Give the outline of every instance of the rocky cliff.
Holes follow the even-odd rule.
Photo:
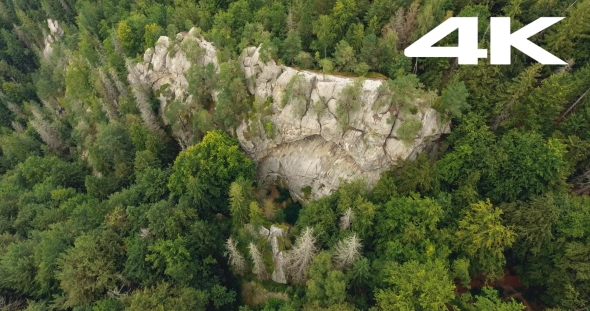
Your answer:
[[[51,19],[47,19],[47,26],[48,24],[49,33],[45,35],[44,40],[44,48],[41,54],[43,58],[48,59],[51,54],[53,50],[52,44],[62,38],[64,34],[63,30],[59,24],[59,22]]]
[[[442,123],[436,111],[427,106],[418,104],[412,113],[397,110],[388,105],[375,109],[374,103],[383,95],[379,88],[385,81],[374,79],[360,81],[350,78],[298,70],[276,64],[272,59],[264,63],[260,58],[260,48],[250,47],[245,50],[240,60],[249,92],[254,95],[257,109],[236,129],[237,136],[244,151],[258,163],[258,173],[260,178],[266,181],[281,181],[288,187],[295,198],[306,199],[305,193],[311,193],[313,197],[321,197],[332,193],[342,181],[363,178],[370,186],[378,180],[379,175],[399,159],[412,158],[432,145],[441,134],[450,132],[448,124]],[[158,91],[166,84],[176,100],[189,100],[188,84],[184,74],[191,65],[183,51],[172,46],[169,37],[160,37],[156,47],[145,52],[144,62],[130,66],[129,83]],[[192,31],[177,36],[177,45],[187,40],[196,40],[205,52],[197,65],[204,65],[210,62],[217,66],[214,47]],[[403,140],[398,137],[398,133],[404,122],[419,121],[420,125],[410,138]],[[353,107],[347,110],[345,123],[340,105],[346,105],[345,101]],[[163,94],[159,94],[163,109],[168,101]]]

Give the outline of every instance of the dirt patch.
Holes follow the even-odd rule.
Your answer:
[[[259,305],[267,301],[272,298],[284,300],[288,300],[288,296],[284,293],[270,292],[257,283],[251,281],[243,283],[242,296],[243,302],[250,307],[254,307]]]
[[[275,202],[280,196],[280,194],[276,186],[272,185],[267,189],[267,193],[266,200],[271,200],[269,201]]]
[[[499,280],[492,282],[485,282],[483,276],[474,278],[469,284],[472,289],[487,286],[498,289],[500,289],[503,296],[503,300],[506,301],[513,299],[519,301],[526,306],[526,311],[541,310],[538,308],[533,308],[523,296],[523,294],[529,289],[520,281],[516,272],[512,269],[504,269],[504,276]],[[468,289],[459,285],[457,288],[458,293],[462,294],[468,291]]]

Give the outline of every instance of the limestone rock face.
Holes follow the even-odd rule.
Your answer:
[[[325,196],[337,189],[341,181],[362,178],[371,186],[378,180],[380,175],[399,159],[413,158],[431,145],[441,134],[450,132],[449,124],[440,122],[437,112],[430,108],[420,109],[417,114],[401,116],[387,107],[381,111],[373,111],[372,106],[379,95],[378,88],[384,81],[367,79],[362,84],[360,109],[349,115],[349,126],[339,126],[336,111],[342,91],[353,84],[354,79],[305,71],[299,71],[288,67],[276,65],[274,61],[262,62],[259,58],[259,48],[252,47],[245,50],[240,61],[246,76],[249,91],[262,100],[272,99],[272,114],[265,116],[265,122],[271,122],[275,130],[274,135],[252,135],[253,120],[245,121],[237,130],[238,137],[243,148],[258,164],[258,176],[265,180],[283,179],[295,198],[304,199],[302,188],[311,187],[311,194],[315,197]],[[422,124],[422,128],[415,136],[412,144],[404,144],[396,135],[403,122],[417,118]],[[295,75],[299,75],[299,98],[282,102],[290,83]],[[323,111],[315,109],[318,105],[328,106]]]
[[[287,280],[286,274],[284,270],[285,260],[284,255],[284,251],[281,246],[286,235],[285,230],[272,224],[269,230],[262,225],[257,232],[252,224],[248,223],[243,226],[250,232],[253,237],[265,239],[271,246],[273,263],[274,268],[271,277],[272,280],[279,283],[286,284]]]
[[[52,44],[62,38],[64,34],[64,32],[58,22],[51,19],[47,19],[47,22],[50,33],[45,36],[44,41],[44,48],[42,52],[42,56],[46,59],[50,56],[53,50]]]
[[[287,282],[286,275],[284,271],[284,267],[285,263],[283,251],[279,244],[279,239],[282,241],[284,238],[284,231],[280,228],[272,225],[270,229],[270,234],[268,240],[272,247],[273,255],[274,269],[271,276],[272,280],[278,283],[286,284]]]
[[[150,48],[146,51],[143,58],[143,62],[128,66],[130,70],[128,78],[131,85],[140,85],[146,90],[160,91],[160,97],[162,104],[167,103],[165,96],[173,96],[178,100],[186,100],[188,96],[188,83],[186,79],[185,74],[193,64],[188,60],[185,51],[181,50],[181,45],[188,40],[193,40],[197,42],[204,52],[202,56],[198,61],[196,65],[204,66],[211,62],[218,68],[216,55],[216,51],[212,44],[206,41],[198,35],[196,29],[192,28],[189,32],[177,34],[176,42],[165,36],[161,36],[158,40],[154,49]],[[165,88],[168,92],[163,92]]]
[[[342,91],[354,83],[354,79],[299,70],[277,64],[271,60],[264,63],[260,58],[259,48],[251,47],[244,50],[240,60],[249,92],[256,98],[256,102],[266,106],[264,115],[258,113],[243,121],[236,131],[238,139],[244,151],[258,163],[258,175],[260,179],[271,182],[281,181],[286,185],[295,199],[302,200],[317,198],[328,195],[336,190],[342,181],[362,178],[370,185],[374,184],[382,173],[399,159],[413,158],[434,145],[434,141],[444,133],[450,132],[449,124],[441,122],[437,112],[429,108],[420,108],[417,113],[404,115],[400,112],[388,107],[374,111],[373,106],[379,95],[378,88],[384,81],[375,79],[367,79],[363,82],[360,97],[360,108],[348,115],[349,122],[343,127],[336,116]],[[129,83],[154,91],[161,97],[161,113],[172,99],[189,103],[188,84],[185,74],[192,64],[182,50],[167,37],[160,37],[156,47],[146,51],[143,62],[129,66]],[[179,34],[176,41],[196,40],[204,51],[202,58],[197,63],[202,66],[212,62],[218,68],[215,48],[192,29],[187,33]],[[397,136],[402,124],[412,119],[417,120],[423,125],[411,142],[404,143]],[[284,96],[295,76],[299,80],[296,101]],[[175,134],[179,140],[189,141],[189,131]],[[312,197],[304,197],[304,188],[310,189]]]
[[[150,48],[144,53],[143,62],[135,64],[128,64],[128,81],[134,87],[140,87],[145,91],[154,91],[158,95],[160,102],[160,113],[163,117],[163,121],[168,124],[165,114],[166,107],[173,99],[185,103],[190,102],[191,96],[188,92],[188,82],[185,75],[192,65],[206,66],[207,64],[212,63],[218,71],[218,67],[216,50],[211,43],[206,41],[200,36],[194,27],[189,32],[179,33],[174,41],[166,36],[161,36],[156,43],[155,49]],[[197,42],[203,52],[195,64],[191,63],[182,47],[189,39]],[[188,129],[187,131],[175,133],[180,142],[186,142],[191,141],[192,133]],[[212,94],[213,98],[216,98],[216,94]]]

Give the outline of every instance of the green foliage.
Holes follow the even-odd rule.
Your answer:
[[[554,28],[552,30],[545,40],[547,43],[547,48],[558,56],[564,59],[568,59],[576,54],[577,46],[580,42],[579,38],[588,36],[590,25],[587,21],[590,7],[587,2],[580,2],[570,9],[565,20]],[[575,23],[576,20],[580,21],[579,23]]]
[[[284,41],[283,40],[282,48],[283,60],[287,63],[292,64],[298,56],[301,51],[302,53],[302,43],[301,38],[295,30],[289,30],[288,34]]]
[[[99,132],[96,138],[96,142],[89,151],[90,159],[93,164],[94,168],[104,175],[112,174],[119,178],[127,178],[133,173],[133,165],[134,151],[132,141],[129,133],[122,124],[112,123],[107,124],[99,127]]]
[[[338,69],[342,71],[348,71],[352,72],[356,67],[357,62],[354,50],[346,41],[342,40],[336,45],[336,49],[334,55],[335,61]]]
[[[206,310],[209,298],[207,293],[190,287],[180,287],[172,285],[168,283],[161,283],[156,286],[134,292],[129,298],[128,306],[125,310],[136,311],[149,311],[164,310],[194,311]]]
[[[337,35],[334,31],[334,26],[335,22],[330,16],[326,15],[321,15],[313,25],[313,33],[316,35],[317,39],[312,45],[315,50],[323,52],[324,58],[327,57],[328,48],[334,44]]]
[[[391,197],[398,196],[408,196],[412,193],[430,193],[437,187],[438,177],[438,173],[433,162],[429,158],[427,154],[422,153],[414,160],[409,160],[401,161],[389,171],[382,173],[381,177],[373,189],[371,195],[373,201],[384,203],[388,201]]]
[[[376,295],[377,304],[380,310],[447,310],[447,304],[453,300],[455,287],[449,275],[449,271],[445,262],[438,259],[434,260],[430,260],[425,263],[420,263],[414,260],[407,262],[402,265],[395,263],[391,264],[385,271],[385,283],[390,286],[388,289],[380,290]]]
[[[311,302],[317,302],[320,306],[325,307],[344,302],[346,295],[346,279],[344,274],[340,271],[333,269],[331,261],[331,254],[325,251],[320,253],[314,258],[312,263],[308,270],[308,275],[309,279],[306,283],[307,290],[306,293],[306,298]]]
[[[458,223],[459,227],[455,234],[457,247],[470,258],[472,258],[472,267],[482,272],[488,279],[493,280],[503,277],[503,269],[505,262],[503,251],[508,248],[514,243],[516,235],[510,228],[504,226],[501,219],[502,211],[494,206],[488,201],[471,204],[470,209]]]
[[[254,227],[255,228],[259,228],[263,225],[265,221],[265,217],[264,213],[260,207],[257,202],[251,202],[249,206],[249,212],[248,217],[250,221],[250,222]]]
[[[253,179],[255,166],[253,162],[244,156],[240,150],[236,140],[219,131],[215,131],[207,134],[200,143],[190,147],[179,155],[175,162],[168,186],[172,194],[179,196],[186,194],[191,195],[198,203],[206,199],[210,202],[222,202],[226,200],[230,184],[239,177]],[[225,208],[213,207],[214,210],[227,212]],[[198,186],[199,191],[191,190],[192,185]]]
[[[160,269],[164,271],[164,273],[179,283],[184,285],[188,283],[188,281],[194,277],[190,270],[190,254],[186,247],[186,242],[183,237],[179,237],[174,240],[160,240],[156,243],[147,247],[150,252],[146,257],[146,261],[151,262],[154,269]]]
[[[119,301],[119,300],[111,298],[107,298],[109,299],[104,299],[97,302],[93,308],[92,311],[110,311],[108,310],[117,311],[124,311],[125,309],[124,305]]]
[[[373,277],[371,273],[370,261],[366,258],[363,257],[356,261],[353,266],[346,274],[349,284],[354,288],[362,288],[367,286],[371,284],[371,281]]]
[[[1,269],[0,270],[0,275],[2,275],[2,281],[0,281],[0,286],[14,290],[21,293],[30,295],[35,293],[36,285],[34,281],[36,273],[35,263],[33,259],[33,255],[36,244],[33,240],[27,240],[27,241],[10,244],[3,255],[0,260]]]
[[[232,183],[229,190],[230,214],[232,218],[234,228],[238,229],[244,226],[244,224],[248,223],[250,210],[249,203],[252,199],[252,187],[251,182],[246,180],[242,178],[237,178],[239,179]]]
[[[417,260],[424,261],[429,258],[446,256],[449,252],[448,247],[438,244],[445,240],[445,234],[437,227],[443,215],[443,209],[433,200],[428,198],[424,199],[405,197],[403,198],[393,198],[384,205],[376,216],[375,234],[375,249],[381,257],[396,261],[403,262],[410,260]]]
[[[380,111],[384,108],[392,109],[397,112],[401,107],[411,105],[418,98],[424,97],[425,93],[421,88],[423,87],[416,75],[405,75],[394,80],[389,80],[381,85],[378,90],[379,94],[378,98],[374,103],[372,108],[375,112]]]
[[[28,158],[17,166],[22,177],[26,185],[33,186],[37,184],[46,183],[51,185],[54,187],[70,187],[80,189],[82,188],[82,183],[85,173],[80,167],[72,163],[65,162],[54,156],[44,157],[33,156]]]
[[[145,49],[146,46],[150,46],[154,41],[155,34],[163,30],[158,30],[157,25],[153,24],[150,25],[148,19],[145,15],[137,13],[132,14],[126,19],[118,23],[116,30],[117,36],[127,56],[131,57],[135,57],[137,53],[142,53]],[[148,45],[145,43],[151,43]]]
[[[360,62],[362,63],[358,63],[353,72],[359,76],[366,76],[369,70],[370,70],[370,66],[364,62]]]
[[[324,73],[328,73],[332,71],[334,69],[333,64],[333,62],[329,59],[325,58],[320,60],[319,59],[319,64],[322,69]]]
[[[189,84],[189,91],[193,97],[193,101],[206,109],[210,108],[213,102],[211,95],[211,92],[216,89],[217,77],[213,63],[209,63],[204,66],[191,66],[187,72],[186,77]]]
[[[292,109],[295,115],[300,118],[304,116],[307,111],[307,106],[308,84],[304,77],[298,74],[293,76],[287,85],[283,96],[281,102],[282,107],[284,107],[288,104],[292,104]]]
[[[564,145],[554,138],[546,140],[536,133],[523,133],[516,131],[509,132],[498,141],[494,133],[490,132],[488,128],[475,120],[469,120],[453,133],[458,137],[453,151],[446,154],[437,164],[443,181],[459,186],[457,192],[481,193],[482,197],[489,197],[493,202],[509,202],[521,199],[525,199],[545,192],[551,189],[557,190],[563,187],[566,164],[564,160]],[[477,201],[478,196],[469,195],[462,197],[470,203]]]
[[[352,84],[343,89],[337,102],[337,105],[335,113],[339,124],[341,128],[345,129],[350,126],[352,122],[351,117],[360,109],[361,105],[361,94],[363,87],[364,83],[364,79],[360,78],[354,80]]]
[[[220,66],[219,77],[217,88],[220,92],[218,95],[218,101],[215,108],[215,115],[218,122],[222,127],[227,129],[237,127],[240,118],[246,111],[249,104],[248,102],[250,99],[239,63],[235,60],[230,62],[224,63]]]
[[[276,44],[268,39],[261,44],[259,52],[259,59],[264,62],[268,62],[277,58],[278,48]]]
[[[271,120],[267,120],[264,124],[264,129],[266,134],[269,139],[274,139],[276,135],[276,130],[274,125],[272,121]]]
[[[295,58],[295,62],[296,64],[304,69],[308,69],[312,67],[313,65],[313,60],[312,55],[306,52],[299,52]]]
[[[414,144],[414,141],[423,126],[422,122],[420,120],[412,119],[406,119],[402,124],[397,131],[397,136],[406,146],[410,146]]]
[[[465,86],[464,82],[455,82],[448,85],[442,92],[441,101],[442,99],[442,111],[448,115],[450,115],[453,117],[460,117],[464,111],[470,107],[467,101],[469,94]]]
[[[89,234],[78,237],[75,242],[75,246],[67,251],[58,263],[59,271],[56,276],[66,296],[65,307],[73,307],[87,305],[106,293],[106,291],[115,287],[119,279],[117,276],[117,265],[118,257],[122,255],[122,246],[118,237],[111,230]]]
[[[311,202],[305,205],[303,209],[301,210],[297,224],[300,228],[310,227],[314,228],[315,235],[320,242],[327,244],[331,237],[337,230],[337,214],[335,210],[335,197],[327,197],[316,201]]]
[[[526,306],[521,303],[516,301],[517,300],[512,299],[507,302],[503,302],[498,296],[497,291],[493,289],[488,287],[483,287],[483,295],[479,295],[475,297],[476,301],[473,305],[466,306],[467,310],[472,310],[491,311],[495,310],[502,311],[519,311],[526,310]],[[465,295],[465,298],[469,297],[471,295]]]

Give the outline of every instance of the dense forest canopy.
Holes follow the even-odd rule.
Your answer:
[[[590,42],[590,0],[105,0],[0,0],[0,310],[484,310],[584,310],[590,306]],[[234,129],[258,105],[248,92],[237,58],[248,46],[261,46],[261,57],[301,69],[348,76],[386,79],[388,101],[405,102],[420,94],[436,93],[434,107],[452,126],[452,133],[441,140],[435,153],[396,163],[371,190],[361,180],[344,183],[336,193],[318,200],[295,203],[283,189],[258,183],[255,163],[240,150]],[[510,16],[515,30],[543,16],[567,17],[530,40],[567,62],[568,66],[543,66],[513,48],[511,66],[493,66],[484,58],[475,66],[460,66],[454,58],[406,58],[404,49],[451,16],[479,17],[480,48],[489,48],[489,17]],[[163,36],[173,37],[194,27],[217,48],[220,68],[193,65],[187,78],[193,99],[188,108],[177,103],[170,104],[170,125],[163,124],[156,93],[134,88],[127,83],[128,68]],[[277,275],[273,247],[283,253],[285,282],[273,282]],[[177,126],[190,126],[195,141],[179,142],[173,134]],[[456,32],[438,44],[445,47],[457,44]],[[354,109],[354,99],[340,109],[345,112]],[[217,92],[217,102],[212,102],[211,90]]]

